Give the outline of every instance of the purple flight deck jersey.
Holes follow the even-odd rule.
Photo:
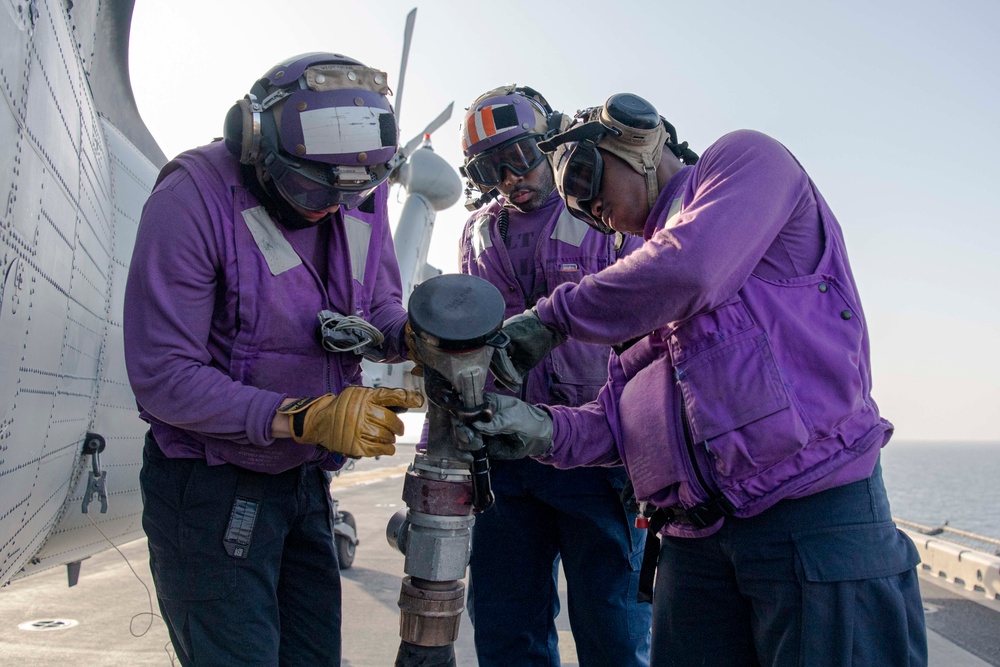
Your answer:
[[[533,252],[535,295],[543,294],[563,284],[575,284],[588,275],[599,272],[642,245],[639,239],[628,236],[617,249],[615,237],[602,234],[570,215],[555,192],[541,208],[527,213],[508,208],[512,229],[522,222],[538,229],[538,240]],[[547,355],[544,360],[529,372],[524,384],[524,399],[533,403],[577,406],[593,400],[607,380],[608,344],[595,344],[571,339]],[[501,237],[497,222],[502,203],[494,201],[470,217],[466,223],[461,242],[459,264],[461,272],[486,279],[498,288],[505,300],[507,317],[521,313],[536,302],[535,296],[523,293],[519,273],[511,262],[511,254]],[[501,388],[494,389],[491,377],[489,389],[509,393]]]
[[[661,507],[691,507],[721,493],[736,507],[735,516],[754,516],[782,499],[800,497],[869,477],[892,429],[872,400],[868,332],[839,224],[805,171],[783,145],[758,132],[737,130],[710,146],[695,166],[682,168],[663,188],[646,222],[644,246],[605,271],[559,289],[536,305],[542,322],[576,339],[608,344],[646,336],[609,363],[609,380],[597,400],[576,410],[553,406],[554,448],[543,461],[563,467],[625,463],[638,497]],[[720,524],[703,530],[672,523],[667,533],[693,537],[713,532]]]
[[[239,164],[221,141],[183,153],[165,167],[142,213],[125,296],[125,354],[129,377],[144,420],[149,422],[160,449],[170,458],[205,458],[210,465],[230,463],[259,472],[278,473],[312,460],[331,470],[340,467],[344,459],[319,447],[271,437],[271,421],[284,398],[338,393],[347,386],[361,384],[360,358],[352,353],[329,353],[319,344],[317,313],[323,309],[363,317],[385,334],[387,360],[400,360],[406,313],[401,304],[401,285],[386,213],[387,184],[375,191],[373,208],[338,212],[317,226],[294,231],[276,222],[244,184]]]

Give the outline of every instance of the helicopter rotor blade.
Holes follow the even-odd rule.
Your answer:
[[[413,8],[407,15],[405,27],[401,63],[399,71],[399,78],[397,82],[395,112],[398,123],[401,113],[405,75],[413,32],[415,23],[417,8]]]
[[[403,155],[407,157],[419,146],[425,135],[429,135],[441,127],[450,117],[453,111],[454,102],[451,102],[440,114],[425,127],[423,131],[411,139],[402,149]]]

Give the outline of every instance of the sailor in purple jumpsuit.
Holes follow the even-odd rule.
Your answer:
[[[638,498],[648,504],[652,533],[661,532],[656,575],[653,597],[653,665],[924,665],[927,658],[922,605],[917,584],[915,547],[892,523],[878,456],[893,431],[872,400],[868,332],[839,224],[808,175],[785,147],[763,134],[743,130],[723,136],[698,159],[645,100],[623,93],[584,113],[572,128],[541,146],[553,152],[557,186],[570,212],[596,227],[643,236],[646,244],[613,266],[576,284],[561,286],[532,310],[507,321],[512,365],[522,370],[565,337],[603,344],[639,340],[610,360],[608,382],[595,401],[579,408],[529,405],[509,398],[493,397],[499,408],[493,422],[481,425],[493,458],[528,456],[560,468],[625,464]]]
[[[348,457],[390,454],[402,425],[389,407],[417,407],[421,397],[404,391],[361,388],[360,356],[351,351],[331,351],[318,337],[320,310],[345,316],[372,355],[395,361],[405,357],[406,314],[400,302],[400,281],[386,213],[388,162],[396,153],[395,119],[385,96],[385,74],[337,54],[306,54],[273,67],[228,114],[223,140],[181,154],[164,167],[142,214],[126,288],[124,326],[127,370],[143,419],[150,424],[140,478],[144,501],[143,522],[160,609],[182,665],[340,665],[341,592],[329,490],[329,471],[339,469]],[[347,118],[354,122],[349,131],[329,129]]]
[[[621,496],[627,480],[623,466],[561,470],[528,459],[492,462],[491,476],[496,505],[477,516],[472,535],[468,602],[479,666],[560,665],[555,616],[560,611],[556,577],[560,560],[566,577],[569,619],[580,665],[648,666],[651,609],[635,601],[645,532],[634,527],[635,513],[628,510]],[[641,245],[640,238],[602,235],[568,213],[556,192],[551,167],[536,144],[548,133],[556,133],[564,116],[554,112],[535,90],[507,85],[480,95],[469,108],[462,125],[463,169],[471,184],[485,194],[495,187],[501,195],[475,212],[465,224],[460,246],[460,271],[486,279],[499,289],[505,300],[507,317],[520,313],[561,284],[576,284],[585,276],[597,273]],[[517,392],[506,391],[533,403],[578,406],[593,400],[607,380],[608,345],[569,340],[532,369]]]

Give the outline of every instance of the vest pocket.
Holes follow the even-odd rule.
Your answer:
[[[551,351],[547,362],[551,368],[551,377],[550,395],[555,404],[578,406],[594,400],[606,382],[609,350],[606,346],[569,341]]]
[[[785,387],[766,334],[757,333],[720,344],[676,367],[675,375],[696,447],[704,446],[712,458],[720,490],[726,492],[798,453],[809,439],[809,428]]]
[[[787,408],[790,404],[767,340],[766,333],[740,339],[696,356],[683,365],[676,368],[676,379],[681,389],[694,439],[699,442],[709,440]]]

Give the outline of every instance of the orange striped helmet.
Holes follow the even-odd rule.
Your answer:
[[[543,97],[531,88],[508,85],[492,90],[478,97],[467,110],[461,126],[461,144],[466,163],[471,158],[483,152],[524,136],[533,134],[543,136],[550,130],[550,120],[554,114]]]

